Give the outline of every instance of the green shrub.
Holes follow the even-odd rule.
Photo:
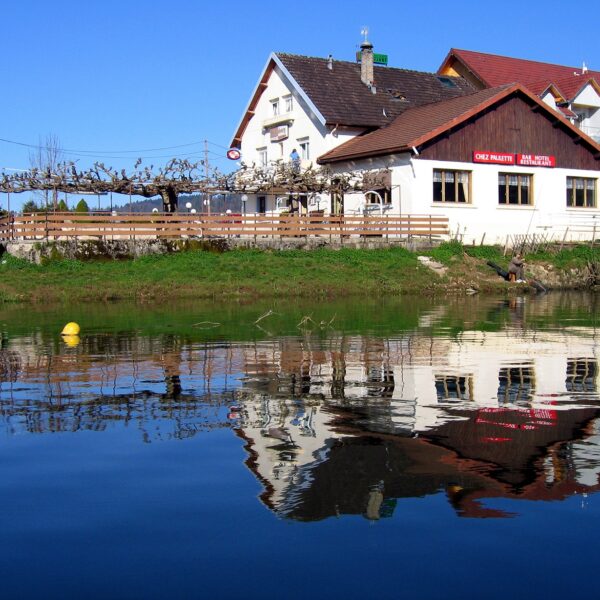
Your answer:
[[[82,197],[76,206],[75,211],[77,213],[88,213],[89,211],[89,207],[86,201]]]

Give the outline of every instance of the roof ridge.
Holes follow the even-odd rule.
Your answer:
[[[414,69],[408,69],[400,67],[377,65],[373,65],[376,70],[384,69],[387,70],[392,70],[405,73],[413,73],[423,75],[430,75],[434,77],[447,77],[455,79],[463,79],[459,76],[445,75],[440,75],[432,71],[422,71]],[[285,52],[275,52],[273,53],[279,57],[283,56],[321,61],[327,62],[330,58],[289,53]],[[344,63],[357,66],[361,64],[355,61],[338,59],[332,56],[333,61],[339,63]]]
[[[496,58],[506,59],[513,60],[521,62],[532,63],[541,65],[545,65],[562,68],[567,68],[576,70],[582,68],[568,65],[530,59],[519,58],[517,57],[478,51],[463,49],[455,48],[451,48],[450,52],[463,52],[483,56],[488,56]]]

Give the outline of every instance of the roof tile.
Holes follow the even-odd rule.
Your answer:
[[[400,114],[410,108],[462,95],[473,91],[472,86],[462,78],[441,78],[435,74],[388,67],[374,66],[375,95],[361,80],[361,65],[357,63],[333,60],[332,69],[328,69],[328,59],[302,56],[282,53],[276,53],[285,67],[306,93],[329,124],[374,128],[388,125]],[[449,87],[442,79],[450,79]]]

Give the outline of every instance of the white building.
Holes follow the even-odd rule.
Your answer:
[[[373,209],[392,215],[431,215],[448,217],[451,232],[467,243],[484,240],[488,243],[502,243],[509,234],[541,234],[558,239],[589,239],[596,234],[596,220],[600,218],[597,196],[600,145],[585,133],[596,113],[593,102],[600,104],[595,80],[577,79],[582,85],[569,107],[540,97],[522,84],[483,86],[457,68],[441,70],[439,75],[374,66],[371,43],[362,44],[362,60],[360,64],[274,53],[269,59],[232,142],[241,149],[244,163],[271,169],[290,159],[293,148],[299,152],[303,170],[316,164],[329,166],[334,172],[351,173],[364,180],[361,193],[310,194],[299,199],[299,213],[321,210],[334,214],[358,214]],[[288,190],[276,189],[248,199],[247,212],[267,213],[287,208]],[[572,116],[585,114],[585,120]]]

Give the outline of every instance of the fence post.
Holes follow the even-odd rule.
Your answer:
[[[569,228],[567,225],[559,250],[560,251],[562,251],[564,245],[568,234]]]

